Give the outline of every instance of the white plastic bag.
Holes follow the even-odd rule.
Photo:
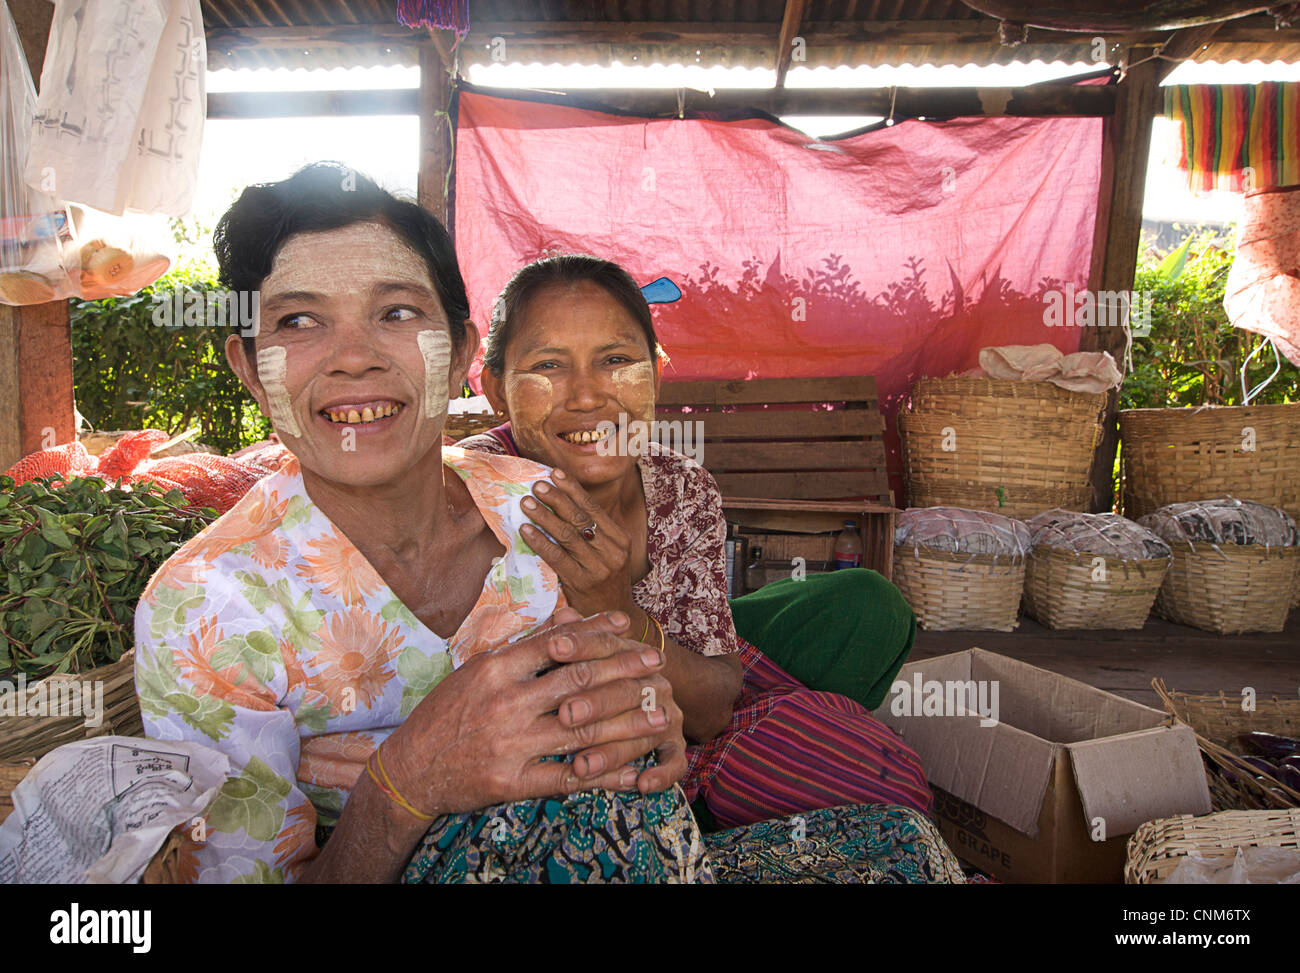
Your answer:
[[[70,292],[70,283],[63,270],[66,248],[73,232],[67,215],[47,194],[27,185],[22,175],[31,123],[36,107],[36,93],[16,28],[6,4],[0,11],[0,303],[11,305],[41,304],[66,297]]]
[[[205,89],[206,47],[198,0],[57,0],[42,76],[25,175],[29,187],[51,186],[58,197],[119,216],[128,209],[179,217],[188,214],[195,190],[206,107]]]
[[[74,245],[65,248],[67,269],[75,294],[87,301],[133,294],[155,281],[169,269],[171,261],[164,251],[170,249],[165,217],[130,213],[120,217],[107,214],[74,203],[69,207],[74,229]]]

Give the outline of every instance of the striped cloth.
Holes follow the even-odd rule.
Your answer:
[[[720,827],[754,823],[799,812],[848,804],[891,804],[930,813],[933,798],[918,756],[861,705],[841,695],[809,689],[795,680],[743,639],[738,639],[745,678],[728,727],[710,742],[687,748],[688,770],[682,785],[692,803],[701,797]]]
[[[1179,168],[1188,172],[1190,188],[1195,191],[1218,189],[1237,192],[1300,183],[1300,82],[1265,82],[1255,85],[1186,85],[1165,87],[1165,116],[1182,124]]]

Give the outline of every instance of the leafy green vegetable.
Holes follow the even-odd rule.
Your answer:
[[[152,574],[175,550],[216,518],[215,510],[193,507],[177,489],[164,493],[154,483],[106,489],[102,478],[42,478],[16,486],[12,478],[0,476],[0,679],[23,673],[31,680],[58,672],[81,672],[118,660],[134,643],[133,621],[136,605]]]

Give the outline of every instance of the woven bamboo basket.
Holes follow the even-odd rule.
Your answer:
[[[103,683],[102,722],[96,727],[86,726],[85,716],[39,716],[29,715],[0,717],[0,761],[11,761],[29,757],[38,758],[62,744],[90,737],[104,735],[143,736],[143,725],[134,683],[134,651],[130,650],[117,662],[82,673],[53,676],[41,681],[48,685],[57,680],[69,680],[79,683]],[[25,690],[29,701],[40,691],[34,682]]]
[[[1067,390],[1048,382],[1013,381],[984,378],[949,377],[945,378],[922,378],[911,384],[910,411],[914,413],[941,413],[971,417],[1017,420],[1021,418],[1047,419],[1059,421],[1072,425],[1096,421],[1104,405],[1105,396]]]
[[[1184,857],[1191,854],[1210,859],[1232,858],[1238,848],[1261,847],[1300,848],[1300,809],[1264,811],[1226,811],[1199,817],[1183,815],[1143,823],[1128,840],[1125,872],[1125,884],[1149,884],[1163,881],[1172,873]]]
[[[1220,634],[1235,634],[1247,632],[1282,632],[1289,614],[1300,567],[1300,549],[1245,545],[1173,542],[1172,562],[1155,602],[1155,611],[1168,620]]]
[[[909,507],[952,506],[992,511],[1017,519],[1024,519],[1053,508],[1086,510],[1091,496],[1089,473],[1100,426],[1095,420],[1088,423],[1033,417],[1031,409],[1022,417],[972,417],[942,413],[899,413],[899,422]]]
[[[4,821],[13,810],[12,792],[35,764],[35,759],[29,758],[24,760],[4,762],[0,764],[0,822]]]
[[[1095,556],[1040,544],[1034,548],[1026,562],[1024,594],[1026,612],[1051,629],[1141,629],[1145,624],[1170,563],[1170,558],[1128,559]]]
[[[895,545],[893,581],[916,614],[919,626],[928,630],[967,630],[1012,631],[1019,625],[1017,616],[1025,575],[1025,559],[1020,556],[953,553],[905,545]]]
[[[1119,412],[1124,516],[1135,519],[1168,504],[1225,494],[1281,507],[1300,522],[1300,403],[1285,404],[1173,409],[1134,409]]]
[[[1171,692],[1160,678],[1152,681],[1153,690],[1161,697],[1167,712],[1193,730],[1208,767],[1207,776],[1213,807],[1217,810],[1300,808],[1300,793],[1242,760],[1235,750],[1237,736],[1255,731],[1300,738],[1300,699],[1254,698],[1252,710],[1243,709],[1243,697],[1240,693],[1211,695]],[[1256,776],[1267,777],[1264,781],[1256,780]]]
[[[444,435],[458,441],[473,435],[484,433],[508,421],[508,417],[500,414],[488,414],[484,415],[468,414],[450,415],[446,417],[443,430]]]

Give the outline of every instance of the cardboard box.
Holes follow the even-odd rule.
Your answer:
[[[1211,802],[1201,757],[1190,726],[1169,726],[1165,713],[1019,661],[976,648],[903,666],[884,704],[874,713],[918,753],[936,795],[936,816],[945,839],[958,857],[1001,881],[1035,883],[1121,883],[1127,837],[1143,822],[1172,815],[1209,813]]]

